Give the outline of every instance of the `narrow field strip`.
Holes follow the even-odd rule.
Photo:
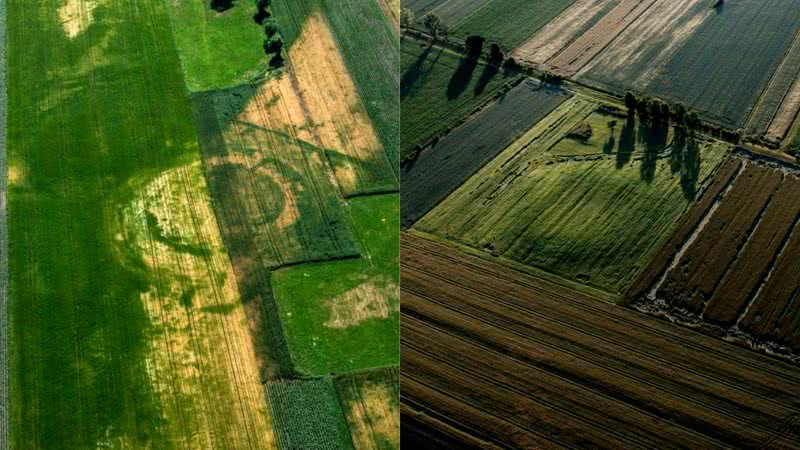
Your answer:
[[[800,435],[781,425],[796,410],[789,396],[779,395],[776,390],[796,391],[800,379],[778,374],[791,372],[791,366],[640,314],[602,303],[571,290],[520,273],[411,235],[403,235],[403,283],[404,298],[410,299],[403,311],[403,362],[416,369],[403,376],[403,403],[414,409],[424,404],[424,412],[483,440],[488,440],[501,445],[579,447],[602,445],[603,439],[623,439],[616,445],[657,446],[652,439],[665,439],[672,444],[681,441],[694,448],[715,448],[721,445],[754,445],[781,440],[787,446]],[[514,388],[521,382],[532,385],[541,413],[531,414],[523,393]],[[518,424],[527,430],[551,430],[540,435],[511,432]],[[616,420],[628,421],[625,435],[614,434]],[[480,391],[483,395],[460,399],[458,391]],[[757,364],[745,370],[735,361],[741,357]],[[585,412],[583,422],[557,417]],[[668,335],[677,338],[666,350],[664,338]],[[661,386],[665,380],[670,390],[653,391],[653,385]],[[689,375],[677,375],[674,370],[700,371]],[[704,351],[703,347],[719,349],[721,353]],[[602,419],[595,416],[598,409],[606,412]],[[617,318],[613,323],[606,320],[609,315]],[[653,351],[638,346],[653,345]],[[611,402],[602,407],[593,402]],[[548,437],[561,441],[547,443]]]
[[[9,275],[8,262],[9,252],[8,235],[8,181],[9,174],[7,140],[7,106],[8,98],[7,93],[8,85],[7,81],[6,50],[6,7],[5,2],[0,2],[0,44],[0,79],[0,442],[8,449],[10,412],[9,405],[9,376],[10,356],[9,349],[8,288]]]

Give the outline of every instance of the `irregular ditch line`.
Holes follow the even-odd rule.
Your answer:
[[[717,197],[714,203],[707,212],[702,220],[690,236],[682,245],[678,251],[673,256],[670,264],[663,273],[659,280],[648,293],[646,298],[650,300],[656,300],[656,294],[666,280],[670,272],[675,269],[685,253],[697,239],[710,221],[712,217],[721,204],[723,199],[732,188],[735,182],[744,171],[748,165],[748,161],[744,160],[736,175],[729,180],[727,185],[721,193]]]

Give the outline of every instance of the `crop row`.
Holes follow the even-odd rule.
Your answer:
[[[785,346],[780,352],[800,351],[800,309],[794,304],[800,282],[793,267],[800,250],[800,238],[796,231],[800,212],[800,181],[796,174],[738,158],[730,158],[708,190],[688,213],[667,245],[659,251],[648,268],[641,273],[628,292],[628,298],[646,305],[645,291],[650,290],[650,297],[665,301],[670,312],[691,313],[699,321],[723,327],[730,334],[733,327],[751,341],[775,348]]]
[[[404,371],[402,379],[403,403],[441,421],[446,427],[502,446],[657,447],[679,443],[695,448],[757,444],[773,436],[793,409],[787,399],[773,394],[794,391],[800,381],[790,366],[652,318],[606,304],[565,287],[517,273],[498,265],[412,235],[402,236],[403,258],[401,265],[404,298],[402,344]],[[787,446],[797,436],[787,434]],[[467,397],[464,392],[480,393]]]

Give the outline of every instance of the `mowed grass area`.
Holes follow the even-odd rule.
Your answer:
[[[171,1],[166,2],[170,15],[175,39],[181,58],[187,85],[191,91],[202,91],[232,87],[249,81],[264,74],[269,63],[263,48],[265,37],[263,28],[252,19],[256,11],[255,3],[251,1],[240,1],[227,11],[217,12],[210,8],[208,0],[189,0]]]
[[[97,448],[271,447],[271,428],[245,318],[199,168],[197,135],[164,1],[153,0],[84,2],[71,0],[50,9],[26,0],[10,0],[8,6],[9,106],[9,216],[11,341],[11,446],[17,448]]]
[[[273,9],[281,27],[281,32],[289,46],[301,35],[305,21],[316,13],[320,13],[329,25],[350,74],[383,146],[389,166],[395,170],[395,175],[399,176],[400,115],[397,106],[399,102],[399,44],[397,34],[377,1],[349,0],[274,0]]]
[[[619,292],[673,229],[674,223],[705,184],[729,149],[727,145],[641,125],[634,127],[632,139],[639,154],[620,151],[619,145],[610,151],[603,148],[608,142],[596,142],[592,157],[567,157],[551,155],[550,150],[567,145],[574,148],[567,135],[594,113],[583,99],[573,98],[554,111],[485,166],[415,225],[416,229],[438,235],[478,249],[612,292]]]
[[[401,109],[403,120],[401,132],[401,158],[405,158],[412,153],[416,145],[424,144],[434,137],[457,124],[478,107],[492,99],[505,84],[514,80],[516,76],[510,75],[499,68],[468,59],[439,47],[432,47],[415,40],[403,37],[401,43]]]
[[[298,371],[310,375],[318,375],[399,364],[399,260],[398,233],[399,195],[384,195],[352,198],[347,208],[361,248],[362,258],[309,264],[285,268],[274,273],[273,282],[276,301],[293,360]]]
[[[511,50],[523,43],[568,7],[573,4],[575,0],[494,0],[485,3],[463,18],[452,24],[448,24],[453,33],[463,36],[475,34],[485,37],[490,40],[499,42],[507,50]]]

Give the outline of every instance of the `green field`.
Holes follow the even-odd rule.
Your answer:
[[[175,39],[180,55],[187,85],[191,91],[203,91],[237,86],[264,74],[267,69],[268,61],[263,49],[264,31],[253,19],[256,10],[254,1],[239,1],[233,8],[221,13],[212,10],[208,5],[208,0],[189,0],[171,1],[166,2],[172,22]]]
[[[316,11],[321,12],[331,27],[341,53],[382,143],[390,166],[399,174],[399,149],[400,135],[398,103],[399,74],[398,41],[397,35],[377,1],[347,0],[273,0],[273,8],[281,26],[281,31],[289,46],[300,34],[305,20]]]
[[[183,371],[190,370],[185,360],[173,360],[172,368],[158,374],[148,371],[160,366],[158,348],[169,338],[152,317],[148,299],[170,300],[180,284],[191,279],[177,277],[168,259],[152,265],[155,254],[182,255],[191,259],[218,252],[202,242],[184,242],[182,237],[167,234],[166,217],[151,213],[147,222],[154,253],[140,253],[147,242],[128,240],[143,233],[125,219],[128,210],[142,200],[150,212],[153,199],[170,199],[188,205],[207,203],[203,184],[197,184],[199,154],[189,101],[164,1],[149,0],[97,3],[95,8],[79,2],[66,5],[83,9],[80,21],[62,20],[63,8],[45,8],[26,0],[8,1],[9,110],[9,213],[10,249],[11,371],[11,431],[15,448],[176,447],[186,445],[224,445],[234,431],[221,422],[214,442],[192,440],[215,414],[204,415],[202,401],[229,405],[218,410],[223,416],[234,403],[220,393],[226,388],[206,377],[209,388],[205,399],[195,397]],[[188,384],[174,391],[168,387],[178,374]],[[145,197],[142,190],[158,189],[159,195]],[[196,376],[204,378],[208,372],[200,368]],[[160,177],[177,170],[178,177]]]
[[[332,378],[326,378],[268,383],[267,388],[272,413],[275,419],[275,427],[279,445],[282,450],[305,449],[353,449],[347,422],[343,416],[336,389]]]
[[[352,198],[349,202],[348,211],[362,250],[362,258],[309,264],[285,268],[274,273],[273,282],[276,300],[289,346],[296,368],[303,373],[318,375],[374,367],[399,364],[399,264],[398,232],[399,196],[395,194]]]
[[[487,2],[483,6],[472,11],[469,15],[453,24],[448,24],[453,33],[462,36],[476,34],[482,36],[491,41],[497,41],[507,50],[512,50],[534,35],[539,30],[568,7],[576,0],[496,0]]]
[[[401,42],[401,108],[403,119],[401,135],[401,158],[405,158],[412,153],[416,145],[421,145],[459,123],[465,116],[493,98],[506,83],[513,81],[516,77],[493,66],[465,59],[456,54],[438,47],[431,47],[409,38],[403,38]]]
[[[728,150],[728,145],[702,139],[638,124],[629,140],[639,143],[627,148],[638,148],[638,153],[623,151],[619,148],[603,149],[607,142],[594,142],[594,150],[583,149],[582,154],[590,156],[568,158],[551,154],[551,149],[576,147],[567,134],[587,119],[587,114],[596,115],[590,102],[575,97],[557,109],[492,161],[417,223],[416,229],[436,234],[517,262],[537,267],[580,282],[614,292],[621,290],[663,240],[670,234],[675,222],[709,178]]]

